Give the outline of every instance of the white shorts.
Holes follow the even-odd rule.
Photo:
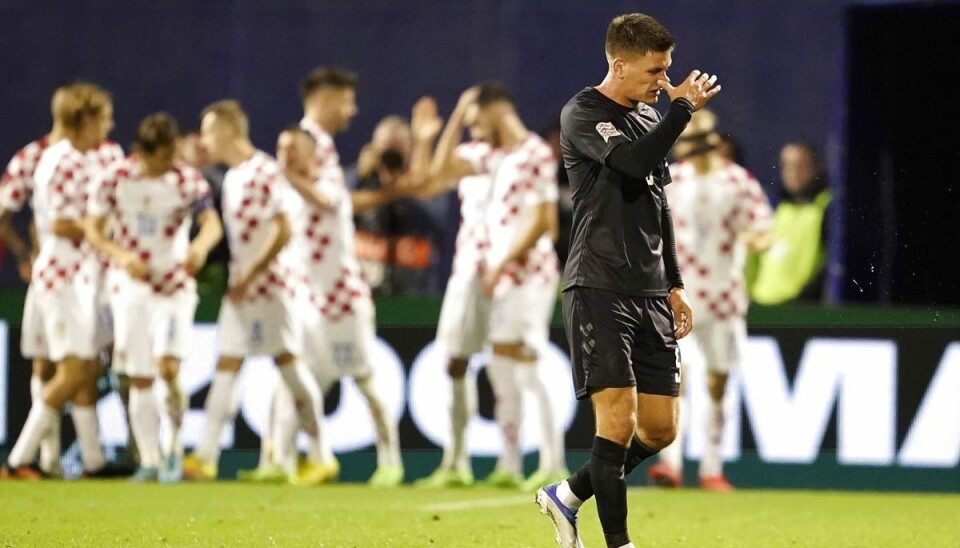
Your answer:
[[[254,302],[235,303],[225,296],[222,300],[217,323],[218,351],[221,356],[240,358],[255,355],[264,355],[275,356],[288,352],[295,355],[299,354],[299,348],[296,329],[291,308],[292,302],[282,297],[276,296],[269,299],[259,299]]]
[[[467,278],[452,277],[448,283],[443,299],[439,320],[436,338],[443,346],[451,358],[467,358],[481,351],[487,342],[490,325],[491,301],[483,295],[481,280],[475,276]]]
[[[68,357],[93,360],[99,354],[94,341],[95,328],[94,295],[90,285],[77,279],[51,291],[35,291],[25,312],[25,321],[24,334],[30,343],[26,353],[34,357],[44,357],[54,362],[58,362]]]
[[[491,308],[489,337],[491,342],[508,344],[521,342],[529,349],[536,350],[540,348],[549,340],[549,327],[557,297],[556,283],[550,284],[529,284],[511,287],[494,297]]]
[[[692,356],[699,355],[703,356],[707,372],[723,374],[728,374],[735,369],[739,368],[746,342],[747,334],[745,317],[730,317],[722,320],[701,321],[696,323],[692,332],[686,337],[678,341],[682,356]]]
[[[325,392],[331,388],[336,381],[345,376],[361,379],[369,376],[372,372],[370,361],[373,351],[376,336],[374,307],[372,302],[361,298],[352,303],[353,313],[334,319],[325,317],[314,307],[305,305],[300,308],[300,332],[303,350],[301,358],[317,378],[321,388]]]
[[[114,320],[110,295],[105,284],[98,284],[98,290],[94,301],[96,318],[94,342],[98,350],[106,348],[113,344],[115,339],[114,326]]]
[[[157,360],[162,357],[182,358],[188,351],[191,338],[193,321],[198,299],[194,291],[180,291],[170,296],[154,294],[145,284],[132,284],[112,297],[111,306],[116,323],[113,364],[113,371],[137,378],[154,378],[157,373]]]
[[[25,358],[46,359],[48,355],[41,310],[38,304],[36,284],[30,284],[27,288],[21,325],[21,353]]]

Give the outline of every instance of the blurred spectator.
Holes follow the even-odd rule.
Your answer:
[[[355,217],[356,232],[356,251],[366,278],[377,295],[400,295],[404,296],[437,295],[441,293],[452,256],[452,242],[457,228],[455,199],[449,193],[427,201],[414,198],[403,198]],[[356,165],[348,171],[348,187],[359,190],[376,189],[393,183],[397,176],[407,170],[411,154],[412,140],[409,124],[400,116],[388,116],[379,122],[369,143],[362,148]]]
[[[214,204],[218,214],[222,220],[221,201],[222,184],[228,166],[220,164],[214,164],[210,159],[208,151],[201,144],[199,131],[191,131],[183,135],[180,139],[177,149],[180,162],[199,170],[207,181],[212,191]],[[222,295],[226,289],[227,277],[227,266],[229,262],[229,251],[227,243],[227,238],[223,238],[211,251],[206,264],[196,275],[198,294],[202,297],[211,295],[216,296]],[[191,229],[191,238],[195,235],[198,228],[195,222]]]
[[[561,272],[569,252],[570,238],[572,223],[572,194],[566,170],[563,163],[560,147],[560,128],[559,119],[540,132],[542,138],[550,145],[552,152],[558,163],[557,176],[559,190],[558,209],[558,237],[554,247],[560,263]]]
[[[826,186],[826,178],[819,163],[815,149],[808,143],[797,141],[785,144],[780,155],[783,194],[774,214],[773,241],[769,251],[757,257],[755,270],[750,285],[750,294],[754,301],[761,304],[778,304],[793,301],[818,301],[822,298],[825,275],[828,207],[832,197]]]

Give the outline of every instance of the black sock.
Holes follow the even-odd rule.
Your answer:
[[[617,548],[629,543],[629,537],[627,533],[627,503],[624,465],[627,454],[627,448],[609,440],[595,436],[589,464],[590,480],[597,499],[597,509],[607,546]]]
[[[588,460],[585,464],[566,480],[571,491],[577,498],[584,502],[595,495],[594,493],[589,474],[590,461]],[[627,451],[624,469],[624,476],[628,475],[645,460],[659,452],[646,445],[635,435],[632,440],[631,444]]]
[[[641,463],[648,458],[658,453],[660,451],[650,447],[645,444],[634,434],[630,447],[628,448],[625,465],[625,475],[629,475]]]

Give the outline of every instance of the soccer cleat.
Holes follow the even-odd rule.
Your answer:
[[[518,489],[524,480],[521,475],[512,473],[506,471],[495,469],[492,473],[479,483],[483,486],[510,489]]]
[[[205,463],[195,456],[191,454],[184,457],[183,462],[183,478],[187,480],[198,481],[211,481],[217,479],[217,467],[215,464]]]
[[[151,483],[159,481],[159,472],[158,468],[152,467],[139,467],[136,471],[128,480],[132,483]]]
[[[334,458],[327,462],[321,463],[307,461],[299,465],[296,475],[290,478],[290,483],[299,486],[315,486],[327,483],[336,482],[339,476],[340,470],[340,465],[338,459]]]
[[[704,490],[723,493],[733,491],[734,489],[733,485],[722,475],[715,476],[701,477],[700,480],[700,487]]]
[[[535,501],[540,508],[540,513],[549,517],[554,525],[556,533],[556,542],[562,548],[583,548],[583,544],[578,535],[577,520],[577,511],[564,505],[556,495],[556,491],[559,483],[553,483],[537,490]]]
[[[392,466],[387,465],[383,466],[379,466],[368,481],[368,485],[375,487],[394,487],[398,486],[402,483],[404,476],[404,470],[402,466]]]
[[[542,470],[537,470],[521,483],[520,489],[525,492],[534,492],[538,489],[552,483],[557,483],[564,480],[570,476],[569,471],[565,470],[558,472],[552,473]]]
[[[112,462],[108,462],[99,469],[92,471],[84,470],[80,476],[83,479],[113,479],[132,476],[137,471],[132,467]]]
[[[282,468],[272,465],[267,465],[251,469],[243,470],[239,470],[236,477],[238,481],[260,483],[272,483],[279,484],[288,482],[288,474]]]
[[[183,456],[175,453],[164,456],[162,464],[158,476],[159,482],[167,484],[180,482],[183,478]]]
[[[0,469],[0,479],[5,480],[24,480],[33,481],[45,479],[47,477],[45,473],[37,467],[30,465],[25,465],[14,467],[8,463],[4,463]]]
[[[677,488],[681,487],[683,482],[681,473],[663,462],[657,462],[648,468],[647,475],[651,484],[661,487],[670,488]]]
[[[439,468],[430,475],[414,482],[415,487],[428,488],[456,488],[469,487],[474,485],[474,478],[471,472],[467,471],[460,471],[447,468]]]

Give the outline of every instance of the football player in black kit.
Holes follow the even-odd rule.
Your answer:
[[[659,22],[644,14],[626,14],[614,18],[607,31],[605,47],[609,70],[601,84],[582,90],[569,101],[561,113],[561,148],[573,195],[573,220],[570,252],[564,275],[563,314],[573,365],[574,381],[578,399],[592,399],[597,430],[588,462],[565,481],[547,486],[536,493],[541,511],[553,520],[561,547],[582,547],[576,527],[578,509],[584,501],[596,495],[598,514],[608,547],[633,547],[628,535],[625,474],[674,440],[678,416],[677,397],[680,384],[679,353],[676,340],[687,335],[693,327],[693,315],[684,293],[674,243],[672,221],[662,188],[671,181],[665,157],[693,115],[721,90],[714,76],[695,70],[675,88],[667,76],[675,40]],[[652,107],[664,91],[672,101],[665,117]]]

